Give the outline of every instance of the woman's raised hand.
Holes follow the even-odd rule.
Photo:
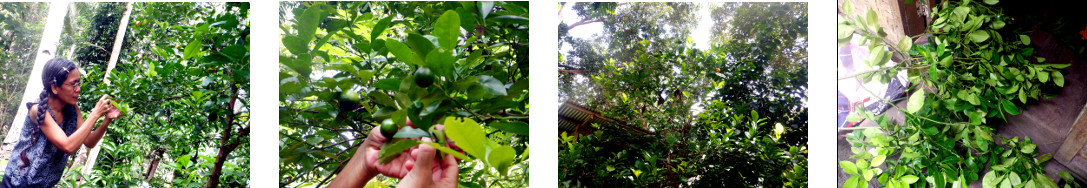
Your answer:
[[[103,95],[97,102],[91,112],[100,116],[105,116],[111,111],[116,109],[113,106],[110,102],[109,95],[107,94],[108,95]]]
[[[106,116],[107,119],[115,119],[123,115],[120,110],[117,106],[114,106],[114,103],[111,102],[110,107],[111,105],[111,109]],[[115,99],[110,99],[110,101],[113,101],[117,99]]]

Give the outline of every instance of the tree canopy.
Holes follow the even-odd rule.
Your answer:
[[[713,4],[675,3],[564,3],[559,6],[571,6],[581,20],[573,23],[559,23],[559,49],[571,49],[559,53],[559,102],[571,102],[601,111],[603,115],[622,120],[628,124],[651,131],[650,135],[639,135],[607,125],[593,125],[601,131],[578,138],[567,134],[560,139],[560,179],[565,185],[602,186],[623,182],[633,186],[757,186],[806,186],[807,110],[806,106],[807,65],[806,52],[807,12],[805,3],[733,3]],[[604,30],[588,39],[570,35],[570,30],[591,23],[602,23]],[[710,39],[695,39],[692,34],[702,28],[702,24],[713,25]],[[703,16],[712,16],[713,23],[692,22]],[[695,48],[696,43],[710,44],[708,49]],[[709,15],[696,14],[702,9],[709,9]]]
[[[72,60],[80,63],[83,83],[79,104],[81,110],[89,110],[100,96],[107,94],[132,108],[132,113],[115,120],[100,145],[102,149],[94,166],[77,165],[69,168],[61,182],[66,186],[74,186],[82,178],[84,186],[127,186],[172,184],[179,187],[224,186],[246,186],[249,181],[249,34],[248,3],[133,3],[125,37],[115,68],[106,75],[109,54],[126,5],[122,3],[73,3],[65,24],[64,36],[69,36],[58,45],[58,57],[73,56]],[[81,176],[78,171],[83,168],[93,168],[88,176]],[[111,80],[107,85],[102,78]]]

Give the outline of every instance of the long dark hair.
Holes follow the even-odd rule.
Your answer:
[[[42,73],[42,82],[43,88],[38,101],[38,115],[36,121],[39,127],[44,123],[44,118],[47,116],[51,109],[48,103],[49,98],[52,93],[52,86],[56,86],[60,87],[67,78],[71,71],[75,71],[77,68],[73,62],[62,58],[55,58],[48,61],[44,67]],[[20,169],[25,168],[29,165],[30,161],[26,154],[26,149],[24,149],[20,158],[23,163]],[[40,128],[35,128],[30,132],[31,138],[29,144],[32,145],[36,143],[37,135],[41,130]],[[28,103],[27,105],[28,109],[32,107],[34,103]]]

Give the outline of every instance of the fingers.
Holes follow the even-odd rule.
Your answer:
[[[414,166],[405,178],[401,180],[399,187],[421,187],[431,185],[433,184],[432,179],[432,168],[434,161],[436,149],[429,145],[423,144],[419,146],[416,160]]]
[[[437,181],[441,182],[458,182],[459,167],[458,167],[456,158],[449,154],[445,154],[444,158],[442,159],[441,164],[443,171],[442,177]]]
[[[369,142],[363,144],[367,144],[380,147],[383,143],[387,141],[387,137],[386,139],[380,132],[380,127],[375,126],[370,132],[365,141],[365,142]]]

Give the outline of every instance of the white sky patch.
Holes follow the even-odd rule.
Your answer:
[[[695,43],[694,48],[705,50],[710,48],[711,30],[714,24],[712,18],[710,4],[708,3],[698,3],[698,10],[697,14],[699,19],[694,30],[693,29],[690,36],[694,43]],[[570,36],[575,38],[588,39],[601,35],[603,31],[603,24],[600,22],[595,22],[578,26],[568,32]],[[561,22],[570,25],[582,20],[573,9],[573,3],[568,3],[563,8],[561,17],[562,18]],[[566,52],[570,50],[569,45],[563,45],[559,52]]]
[[[713,22],[711,14],[711,9],[710,4],[706,3],[698,3],[699,7],[698,12],[699,19],[696,27],[693,31],[691,38],[695,44],[694,46],[695,48],[705,50],[710,48],[711,29],[713,26]]]

